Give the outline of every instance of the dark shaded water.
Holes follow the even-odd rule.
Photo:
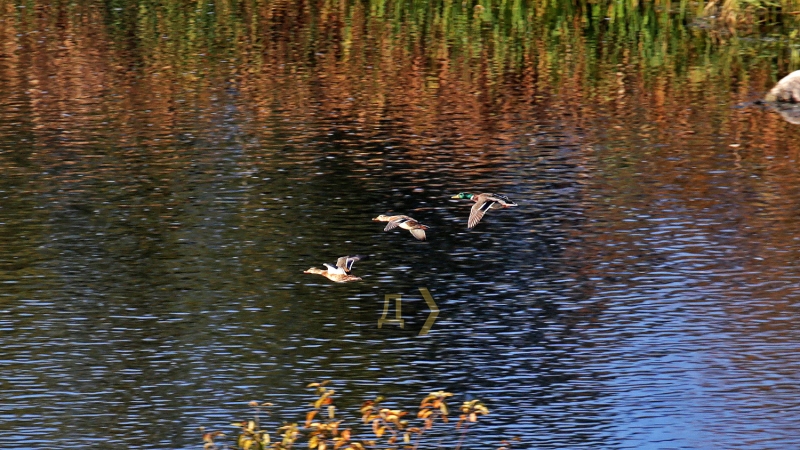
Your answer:
[[[768,110],[731,107],[764,91],[774,67],[758,65],[740,71],[735,87],[697,78],[707,63],[688,60],[688,71],[648,79],[635,62],[598,64],[585,84],[587,69],[548,78],[545,60],[529,61],[498,75],[478,61],[414,66],[413,54],[402,60],[324,61],[326,53],[247,63],[209,55],[208,70],[256,68],[259,75],[158,76],[159,58],[127,70],[121,64],[139,54],[129,49],[111,50],[74,30],[54,47],[36,47],[36,36],[58,34],[43,24],[21,31],[4,23],[4,57],[0,59],[0,284],[0,368],[0,439],[7,448],[100,447],[112,442],[127,448],[192,448],[201,445],[197,426],[220,428],[249,414],[244,406],[252,398],[279,404],[274,422],[301,420],[308,398],[306,382],[332,379],[344,409],[356,410],[361,400],[380,394],[411,410],[427,392],[442,389],[457,393],[453,404],[480,397],[492,412],[471,433],[467,448],[496,448],[500,439],[521,436],[523,448],[790,448],[799,441],[800,329],[793,323],[800,309],[800,193],[798,129]],[[465,229],[471,203],[448,198],[461,191],[502,192],[520,204],[517,208],[490,212],[472,232]],[[371,256],[355,266],[364,282],[339,285],[301,271],[355,253]],[[406,213],[431,226],[428,242],[417,242],[404,230],[386,233],[371,218],[387,212]],[[379,48],[369,31],[348,42],[278,29],[275,48],[307,38],[316,46]],[[377,325],[386,294],[402,294],[406,329]],[[428,288],[441,311],[428,336],[416,336],[428,313],[418,289]],[[568,60],[584,58],[580,51],[565,47],[554,54]]]

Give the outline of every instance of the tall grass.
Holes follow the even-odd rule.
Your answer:
[[[259,60],[277,40],[288,40],[297,52],[311,51],[331,40],[339,41],[344,59],[353,56],[353,33],[361,33],[383,45],[410,53],[421,52],[429,62],[443,57],[465,60],[490,56],[494,73],[520,66],[532,53],[544,51],[553,63],[557,63],[566,48],[590,58],[601,58],[612,64],[621,62],[625,54],[633,54],[647,70],[658,70],[668,64],[683,65],[690,49],[707,52],[714,45],[740,45],[739,39],[746,35],[767,35],[788,38],[796,36],[798,7],[800,0],[779,0],[772,2],[745,0],[706,3],[626,0],[575,1],[471,0],[464,1],[372,0],[366,2],[319,0],[292,2],[280,0],[231,0],[187,2],[141,0],[137,2],[110,0],[104,9],[110,34],[118,44],[144,60],[164,56],[188,64],[200,54],[224,55],[242,60]]]

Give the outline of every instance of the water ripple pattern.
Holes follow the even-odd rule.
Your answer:
[[[391,405],[413,410],[426,393],[443,389],[457,394],[452,404],[479,397],[491,411],[469,435],[464,448],[498,448],[500,440],[520,436],[520,448],[699,449],[771,449],[797,446],[800,390],[800,327],[800,180],[798,173],[800,131],[769,110],[730,108],[751,94],[745,85],[724,85],[725,71],[690,52],[683,66],[650,71],[635,48],[670,49],[672,44],[604,38],[618,29],[555,31],[533,19],[524,40],[498,16],[453,4],[453,20],[435,22],[444,27],[475,26],[477,37],[451,35],[449,29],[404,28],[356,2],[306,8],[268,1],[257,10],[223,16],[212,4],[175,17],[165,11],[78,5],[59,16],[46,8],[11,7],[0,21],[0,367],[0,439],[7,448],[198,448],[198,426],[228,430],[253,398],[278,404],[273,423],[301,421],[309,398],[303,388],[308,382],[332,379],[343,410],[357,410],[361,400],[384,394]],[[466,227],[472,202],[450,198],[460,192],[507,194],[519,207],[490,211],[472,231]],[[302,271],[353,253],[370,256],[354,265],[360,283],[337,284]],[[683,45],[721,65],[734,59],[704,29],[685,33]],[[407,214],[430,227],[427,242],[370,220],[381,214]],[[400,294],[405,327],[377,326],[387,294]],[[735,65],[754,87],[776,71],[761,61]],[[441,311],[428,335],[417,335],[429,312],[418,288],[428,288]]]

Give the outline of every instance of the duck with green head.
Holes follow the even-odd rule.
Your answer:
[[[490,209],[506,208],[518,205],[512,201],[507,197],[503,195],[488,193],[475,194],[462,192],[452,197],[454,199],[464,199],[471,200],[476,203],[472,206],[468,222],[468,229],[472,228],[482,219],[486,212]]]

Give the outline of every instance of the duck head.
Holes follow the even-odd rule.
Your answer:
[[[474,196],[474,194],[468,193],[463,193],[463,192],[451,197],[453,199],[472,199]]]

